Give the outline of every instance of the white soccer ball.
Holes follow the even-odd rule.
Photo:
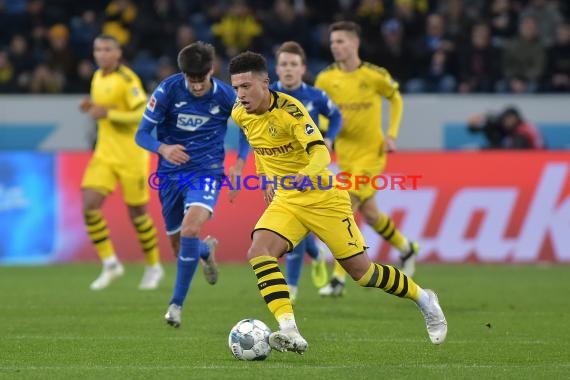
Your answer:
[[[240,360],[264,360],[269,356],[271,349],[268,339],[271,331],[267,325],[261,321],[256,319],[244,319],[240,321],[231,329],[228,340],[229,347],[234,357]]]

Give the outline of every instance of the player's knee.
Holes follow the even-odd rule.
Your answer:
[[[181,235],[182,237],[191,238],[199,237],[199,236],[201,229],[201,225],[195,224],[196,223],[191,223],[187,225],[183,225],[181,231]]]
[[[102,206],[105,196],[91,189],[82,189],[82,205],[84,214],[89,211],[96,210],[100,210]]]
[[[378,217],[377,213],[376,215],[366,215],[364,216],[365,222],[369,225],[374,225],[376,222],[378,218]]]
[[[359,262],[354,262],[345,269],[350,276],[355,281],[361,286],[366,287],[370,276],[372,275],[371,266],[373,269],[373,264],[363,260],[357,261]]]
[[[368,208],[362,208],[361,211],[362,215],[364,218],[366,223],[370,225],[374,225],[377,221],[379,217],[379,213],[376,209]]]
[[[256,257],[269,255],[269,251],[268,249],[256,244],[253,244],[249,249],[247,253],[247,256],[248,260],[249,260]]]
[[[133,221],[137,218],[147,214],[146,209],[146,205],[141,205],[143,206],[129,206],[128,209],[129,214],[131,221]]]

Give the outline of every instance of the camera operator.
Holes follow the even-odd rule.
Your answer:
[[[485,149],[543,149],[544,145],[542,137],[540,133],[536,127],[522,117],[520,112],[516,107],[510,106],[498,114],[492,113],[486,115],[478,114],[471,116],[468,120],[468,128],[471,133],[483,133],[489,144]]]

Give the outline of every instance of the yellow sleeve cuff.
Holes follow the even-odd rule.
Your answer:
[[[327,167],[331,163],[331,158],[328,150],[324,144],[315,144],[309,148],[309,154],[310,162],[306,167],[298,172],[307,176],[315,176]]]
[[[393,138],[397,138],[399,130],[403,112],[403,100],[398,90],[390,99],[390,115],[389,126],[387,134]]]
[[[143,102],[141,105],[136,108],[132,110],[126,111],[121,111],[112,109],[107,112],[107,118],[111,121],[115,123],[126,124],[131,124],[138,123],[141,121],[144,111],[145,106]]]

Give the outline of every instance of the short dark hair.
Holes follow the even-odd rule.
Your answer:
[[[359,39],[361,35],[361,27],[357,24],[355,22],[349,21],[337,21],[339,22],[332,23],[329,27],[329,34],[333,32],[334,31],[344,31],[352,33],[354,33]]]
[[[280,54],[283,53],[289,53],[293,54],[298,55],[301,57],[302,63],[306,65],[307,59],[306,60],[306,55],[304,50],[299,43],[298,43],[294,41],[286,41],[279,47],[275,55],[276,60],[278,60]]]
[[[179,69],[185,74],[191,77],[200,79],[205,77],[208,73],[212,69],[215,55],[215,48],[210,44],[199,41],[187,46],[180,50],[177,59]]]
[[[230,75],[231,75],[249,72],[259,73],[263,73],[267,74],[268,72],[266,59],[260,54],[249,51],[247,51],[237,55],[230,61],[229,66],[229,71]]]
[[[94,38],[96,39],[94,40],[101,40],[112,41],[116,46],[120,48],[121,46],[121,45],[117,39],[117,38],[109,34],[100,34]]]

